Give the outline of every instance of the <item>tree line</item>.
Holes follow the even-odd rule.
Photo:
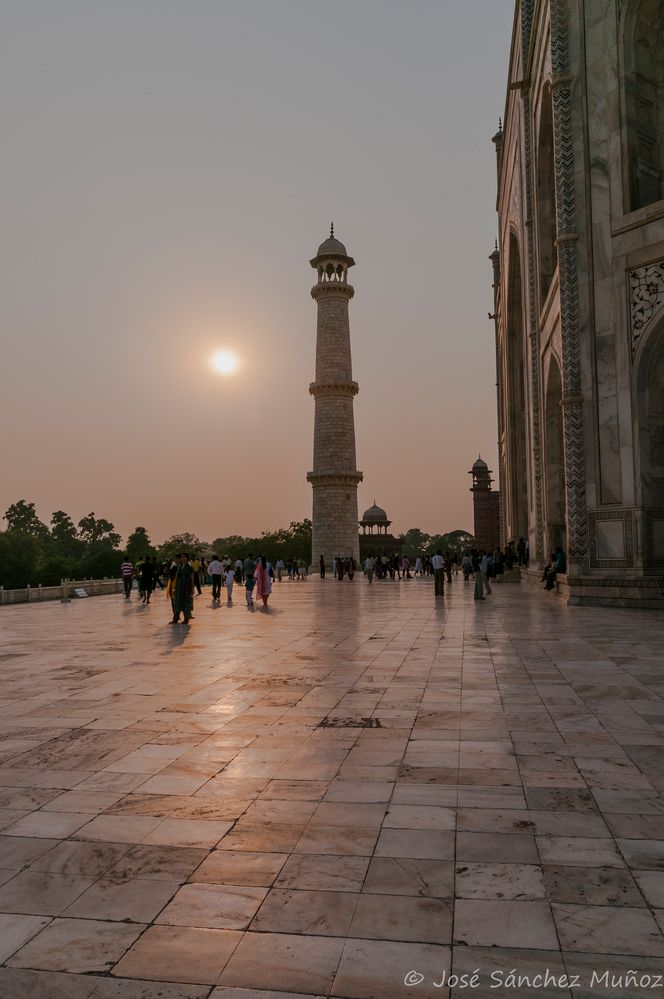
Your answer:
[[[153,544],[145,527],[137,526],[121,547],[122,538],[110,521],[91,512],[76,523],[62,510],[53,512],[48,526],[37,516],[35,504],[21,499],[5,510],[6,530],[0,532],[0,584],[6,588],[21,588],[27,585],[59,585],[62,579],[116,578],[125,555],[134,563],[149,555],[164,561],[185,550],[194,555],[215,553],[235,560],[249,553],[264,554],[273,565],[279,558],[311,559],[312,525],[309,519],[293,522],[286,528],[261,533],[257,538],[231,535],[206,542],[191,533],[175,534],[161,544]],[[412,556],[432,554],[439,549],[453,554],[471,546],[474,538],[465,531],[455,531],[442,535],[430,535],[414,527],[396,539],[403,552]]]

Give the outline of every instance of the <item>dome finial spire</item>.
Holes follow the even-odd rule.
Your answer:
[[[330,231],[330,238],[334,238],[334,224],[335,223],[331,222]]]

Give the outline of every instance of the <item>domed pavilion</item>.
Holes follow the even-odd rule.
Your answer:
[[[380,557],[384,555],[393,555],[400,552],[401,548],[399,542],[389,531],[391,523],[385,510],[378,506],[374,500],[374,504],[365,511],[359,524],[362,530],[360,537],[360,557],[362,561],[369,555]]]

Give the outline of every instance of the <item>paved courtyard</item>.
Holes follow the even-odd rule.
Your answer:
[[[293,994],[353,999],[456,996],[661,996],[655,976],[664,975],[664,617],[658,612],[574,608],[518,584],[502,583],[484,603],[473,602],[471,586],[456,578],[436,607],[429,581],[367,583],[358,576],[352,583],[320,580],[276,584],[269,613],[247,611],[240,592],[235,607],[212,609],[208,591],[197,602],[193,627],[172,627],[162,593],[148,609],[117,596],[2,610],[0,616],[0,996],[45,999],[273,999]],[[449,971],[467,978],[448,992]]]

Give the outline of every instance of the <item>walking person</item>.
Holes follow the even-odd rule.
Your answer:
[[[492,562],[491,558],[485,550],[481,555],[480,568],[480,572],[485,590],[488,595],[492,594],[492,589],[489,580],[492,566]]]
[[[199,596],[202,594],[200,577],[201,563],[200,559],[195,556],[191,563],[191,567],[193,572],[193,582]]]
[[[445,561],[440,548],[433,557],[431,561],[432,562],[434,577],[434,596],[444,596],[444,587]]]
[[[212,601],[219,601],[222,582],[222,578],[224,571],[223,566],[216,553],[214,554],[208,566],[208,570],[212,583]]]
[[[146,605],[150,603],[150,599],[154,584],[154,567],[149,555],[144,560],[141,567],[141,588],[143,593],[142,602]]]
[[[172,624],[178,624],[181,612],[183,615],[184,623],[188,624],[193,614],[194,588],[194,572],[187,553],[181,553],[180,562],[175,575],[173,605],[174,614]]]
[[[249,555],[243,560],[242,568],[245,585],[245,593],[247,605],[252,611],[254,607],[253,592],[255,584],[256,561],[253,556]]]
[[[134,565],[126,556],[121,566],[121,574],[123,585],[125,599],[130,599],[130,596],[133,582],[134,572]]]
[[[267,609],[269,597],[272,589],[272,567],[263,554],[257,561],[255,574],[256,578],[256,587],[257,597],[262,600],[264,608]]]
[[[372,584],[373,580],[374,572],[375,560],[372,556],[368,556],[365,561],[365,569],[369,585]]]
[[[281,582],[282,580],[284,568],[284,563],[283,559],[279,558],[276,563],[276,574],[278,582]]]
[[[321,553],[319,560],[320,574],[320,578],[323,579],[325,578],[325,560],[323,555]]]
[[[229,565],[225,573],[225,582],[227,597],[227,605],[228,607],[232,606],[232,596],[234,584],[236,577],[237,570],[235,570]]]

